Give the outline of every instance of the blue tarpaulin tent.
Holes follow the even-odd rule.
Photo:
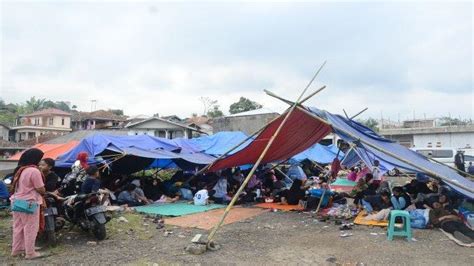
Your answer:
[[[317,162],[323,164],[328,164],[332,162],[336,156],[338,151],[336,147],[336,149],[334,153],[334,149],[328,146],[320,145],[322,144],[317,143],[308,149],[294,156],[290,159],[290,163],[292,161],[296,161],[300,162],[306,159]],[[340,151],[338,157],[340,160],[343,158],[344,154]]]
[[[396,143],[382,137],[370,129],[361,124],[338,115],[331,114],[331,113],[314,108],[310,108],[311,113],[329,123],[333,128],[334,132],[340,136],[344,141],[354,144],[361,151],[360,155],[366,154],[369,157],[377,158],[381,163],[414,172],[424,173],[440,179],[457,191],[470,198],[474,198],[474,182],[467,179],[460,175],[455,171],[444,165],[430,161],[424,156]],[[373,161],[372,159],[362,159],[364,160]]]
[[[57,167],[70,167],[76,161],[77,155],[81,152],[86,152],[89,156],[89,163],[93,164],[103,162],[101,158],[111,157],[110,153],[123,154],[144,158],[153,159],[159,159],[164,160],[159,164],[167,164],[171,159],[174,162],[184,161],[189,163],[202,165],[211,163],[215,158],[211,156],[183,148],[177,145],[175,141],[171,140],[153,137],[145,135],[129,136],[113,136],[100,134],[96,134],[82,140],[75,148],[64,154],[59,157],[56,163]],[[109,152],[108,156],[101,156],[105,152]]]

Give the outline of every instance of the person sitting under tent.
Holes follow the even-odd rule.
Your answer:
[[[136,185],[135,185],[131,183],[131,184],[126,185],[125,190],[120,193],[117,199],[117,202],[121,205],[127,204],[130,208],[131,207],[144,205],[144,203],[137,200],[136,199],[133,195],[134,190],[136,189]]]
[[[439,228],[448,233],[453,235],[453,237],[462,242],[466,244],[470,244],[474,243],[474,231],[465,225],[459,216],[452,211],[444,209],[442,203],[436,202],[433,205],[433,209],[429,213],[429,217],[430,223],[434,226]]]
[[[153,201],[147,198],[142,188],[141,187],[141,183],[139,179],[135,179],[130,183],[135,185],[135,188],[133,192],[132,190],[132,196],[136,201],[141,202],[144,204],[148,204],[153,203]]]
[[[94,165],[90,165],[86,170],[87,177],[86,178],[81,187],[81,194],[89,194],[93,192],[98,192],[101,186],[99,169]]]
[[[393,194],[390,200],[391,200],[392,205],[394,210],[403,210],[407,208],[407,207],[411,205],[411,200],[408,194],[404,192],[403,187],[398,186],[393,188],[392,192]]]
[[[295,179],[290,189],[285,192],[287,193],[283,193],[281,199],[282,203],[286,203],[290,205],[298,205],[300,200],[304,200],[306,196],[306,192],[309,187],[305,185],[306,181],[306,179],[300,180],[302,179]]]
[[[217,203],[226,203],[230,202],[231,198],[228,194],[228,177],[223,174],[221,174],[213,188],[213,192],[211,192],[212,199]]]
[[[384,191],[379,194],[380,195],[365,196],[362,200],[362,204],[367,213],[367,214],[371,214],[375,212],[390,208],[391,207],[390,194],[388,191]]]
[[[280,202],[282,197],[287,193],[288,189],[285,182],[284,181],[284,176],[280,175],[278,175],[276,176],[277,180],[273,185],[273,190],[271,194],[273,198],[274,198],[276,202]]]
[[[358,169],[357,167],[351,167],[350,170],[349,174],[347,175],[347,179],[351,181],[356,181],[357,177]]]
[[[197,191],[193,198],[194,204],[194,205],[201,206],[207,205],[209,204],[208,199],[209,201],[209,196],[208,191],[204,186],[198,191]]]
[[[354,199],[353,200],[353,203],[357,206],[362,207],[361,204],[361,200],[363,199],[368,188],[368,186],[366,183],[364,178],[360,178],[357,182],[357,183],[349,193],[340,193],[341,196]]]
[[[299,163],[293,163],[288,170],[287,175],[290,179],[294,180],[298,179],[299,180],[305,180],[307,177],[300,165]]]
[[[432,193],[436,193],[430,189],[427,184],[429,180],[428,176],[427,178],[423,173],[416,173],[416,178],[411,180],[408,184],[404,186],[404,190],[413,198],[411,199],[416,199],[418,195],[418,193],[428,194]]]
[[[154,178],[151,182],[150,184],[145,185],[144,189],[144,193],[146,197],[147,198],[154,202],[158,200],[162,197],[163,193],[161,185],[161,180],[157,178]]]

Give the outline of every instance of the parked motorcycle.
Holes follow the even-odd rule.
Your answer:
[[[104,194],[100,192],[95,193],[74,195],[68,198],[63,205],[65,217],[72,224],[80,226],[85,231],[92,232],[97,240],[102,240],[106,238],[106,229],[105,224],[111,219],[106,216],[106,207],[102,203]]]
[[[52,246],[56,246],[57,242],[56,232],[62,228],[65,224],[65,220],[59,216],[58,206],[62,203],[51,193],[47,193],[45,196],[46,205],[46,209],[44,210],[45,224],[45,237],[48,244]]]

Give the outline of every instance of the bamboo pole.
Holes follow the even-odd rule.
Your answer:
[[[277,129],[272,136],[249,173],[240,187],[225,210],[220,220],[213,229],[208,237],[208,246],[212,244],[212,241],[217,231],[223,223],[229,212],[235,203],[257,168],[261,162],[276,138],[292,113],[296,109],[297,105],[319,73],[326,62],[324,62],[313,77],[308,84],[304,89],[300,95],[297,100],[291,107],[280,124]]]
[[[264,92],[268,95],[279,99],[285,102],[290,105],[293,105],[295,102],[290,101],[283,98],[279,96],[268,90],[264,89]],[[322,86],[317,90],[306,97],[297,104],[300,105],[301,105],[309,99],[326,88],[326,86]]]

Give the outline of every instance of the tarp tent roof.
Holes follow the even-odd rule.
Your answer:
[[[261,163],[267,163],[277,161],[285,160],[305,150],[321,140],[325,136],[331,132],[331,127],[311,117],[299,110],[295,109],[293,113],[288,118],[285,125],[281,130],[279,135],[275,139],[272,145],[263,159]],[[257,161],[263,150],[285,117],[281,116],[267,125],[265,129],[247,146],[234,154],[215,162],[210,166],[209,171],[214,171],[226,168],[255,163]]]
[[[77,155],[81,152],[87,152],[89,156],[89,163],[95,163],[95,157],[107,150],[111,152],[132,155],[137,157],[148,158],[179,159],[206,164],[210,163],[214,158],[210,156],[206,156],[192,151],[185,150],[178,146],[175,142],[171,140],[153,137],[145,135],[125,136],[115,136],[96,134],[82,140],[75,148],[60,156],[57,162],[57,167],[69,167],[76,161]],[[173,151],[181,151],[178,153],[170,153]]]
[[[77,141],[71,141],[66,143],[60,144],[45,144],[43,143],[37,144],[30,148],[36,148],[41,150],[44,154],[43,158],[49,158],[56,159],[62,154],[70,150],[76,146],[77,146],[79,142]],[[21,152],[16,154],[9,158],[9,160],[15,160],[15,161],[19,160],[23,152]]]
[[[320,118],[328,122],[333,128],[336,134],[340,136],[346,142],[355,144],[361,151],[361,155],[365,153],[370,157],[376,158],[388,166],[395,167],[412,171],[424,173],[442,179],[448,185],[457,191],[470,198],[474,198],[474,183],[460,175],[455,171],[444,165],[432,162],[422,155],[415,152],[401,145],[384,138],[365,126],[352,120],[320,110],[316,108],[309,108],[310,112]],[[368,159],[364,159],[370,162],[374,160]]]
[[[322,145],[318,143],[306,150],[292,157],[290,161],[296,161],[300,162],[306,159],[317,162],[323,164],[328,164],[332,162],[336,157],[338,150],[334,151],[331,147],[323,145]],[[338,156],[339,160],[342,160],[344,153],[340,151]]]

